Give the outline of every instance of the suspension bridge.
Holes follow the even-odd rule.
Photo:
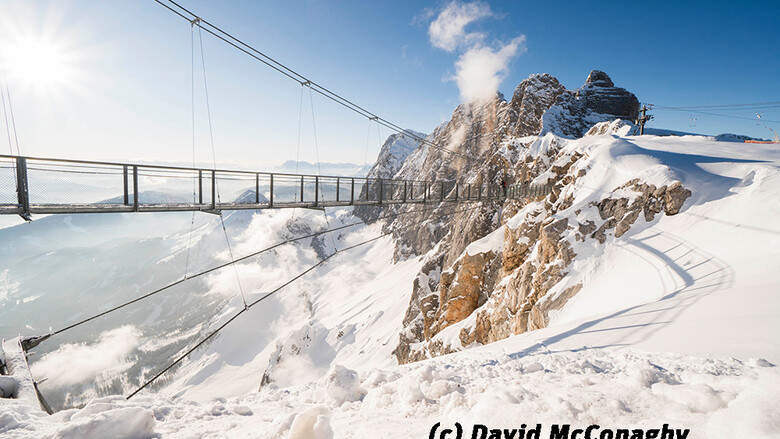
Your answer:
[[[428,181],[341,176],[295,174],[86,161],[0,155],[0,214],[14,214],[30,220],[32,214],[63,214],[197,211],[215,213],[225,210],[299,208],[319,208],[345,206],[377,206],[399,204],[455,203],[536,197],[549,193],[549,186],[526,183],[506,185],[452,181]]]

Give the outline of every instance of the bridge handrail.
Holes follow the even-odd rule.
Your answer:
[[[231,169],[200,167],[193,167],[162,165],[146,164],[138,162],[129,162],[123,163],[119,162],[97,161],[74,159],[68,159],[43,157],[0,154],[0,159],[12,159],[23,158],[29,160],[60,163],[92,165],[122,167],[126,166],[131,167],[135,166],[142,168],[160,169],[182,171],[201,171],[208,172],[215,171],[221,173],[234,173],[252,175],[258,174],[267,175],[273,175],[297,177],[304,177],[337,178],[344,179],[349,178],[379,180],[378,178],[354,176],[356,177],[320,174],[291,173],[271,171],[255,171]],[[396,179],[380,179],[385,181],[414,182],[419,183],[430,182],[430,180]]]
[[[293,207],[316,208],[340,206],[482,201],[510,198],[532,198],[548,194],[551,188],[546,185],[533,185],[529,182],[503,187],[485,182],[465,183],[461,181],[440,181],[302,174],[129,163],[22,156],[0,154],[0,214],[19,214],[28,219],[30,214],[135,212],[152,211],[201,211],[214,212],[222,210]]]

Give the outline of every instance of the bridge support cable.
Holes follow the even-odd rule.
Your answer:
[[[195,111],[195,54],[194,31],[194,23],[191,27],[191,94],[191,130],[192,166],[196,168],[196,140]],[[191,249],[191,244],[195,218],[195,212],[193,209],[191,216],[190,230],[188,236],[188,242],[184,273],[184,279],[187,279],[189,261]],[[193,205],[197,200],[196,189],[196,179],[193,177],[192,187],[193,191]],[[197,184],[201,185],[202,183],[198,177]]]
[[[0,97],[2,101],[4,118],[9,146],[12,157],[14,154],[14,144],[15,146],[17,159],[11,163],[14,177],[17,182],[17,198],[22,209],[19,214],[21,218],[28,222],[32,220],[29,210],[29,199],[27,181],[26,165],[23,159],[19,158],[21,155],[11,98],[10,89],[6,72],[4,60],[0,58],[0,70],[2,70],[2,79],[0,82]],[[11,132],[13,132],[13,143],[12,140]]]
[[[336,255],[339,252],[334,252],[306,269],[273,290],[263,295],[246,306],[206,336],[164,368],[153,377],[127,396],[126,399],[128,400],[150,385],[165,373],[177,365],[193,352],[217,334],[229,324],[251,308],[275,294],[315,269],[321,266]],[[377,236],[342,249],[341,253],[348,251],[378,240],[394,233],[394,230]],[[478,206],[473,206],[468,208],[453,211],[445,214],[450,215],[475,209]],[[409,224],[395,230],[400,230],[419,225],[422,221]]]
[[[298,126],[296,147],[295,174],[299,174],[300,162],[301,138],[302,134],[302,118],[303,108],[304,88],[304,84],[301,84],[299,102],[298,122]],[[292,213],[291,218],[294,219],[298,209],[294,207]],[[302,204],[304,200],[303,192],[300,193]],[[273,198],[273,188],[271,188],[271,195]]]
[[[301,74],[279,62],[262,52],[199,16],[172,0],[153,0],[175,14],[191,23],[196,20],[203,30],[222,41],[287,77],[303,85],[309,86],[313,91],[346,108],[368,119],[373,120],[391,130],[400,133],[405,133],[405,129],[371,112],[338,94],[311,80]],[[425,138],[411,133],[406,134],[423,144],[428,145],[445,153],[466,158],[471,158],[467,156],[430,141]]]
[[[14,144],[12,140],[11,131],[11,123],[9,120],[9,111],[6,104],[6,91],[5,82],[0,85],[0,97],[2,101],[4,119],[7,137],[10,153],[12,155],[19,155],[17,151],[15,154],[14,148]],[[18,152],[18,145],[17,150]]]
[[[218,207],[221,203],[221,199],[218,179],[216,179],[216,172],[217,166],[214,137],[212,119],[211,114],[204,52],[202,35],[200,21],[197,17],[192,23],[193,28],[197,25],[200,50],[201,62],[203,76],[204,94],[207,116],[209,132],[209,138],[212,155],[214,173],[212,174],[213,182],[216,193],[216,205],[213,200],[212,198],[212,204]],[[218,209],[218,213],[231,263],[234,261],[234,257],[226,228],[222,211]],[[236,264],[232,263],[240,295],[245,308],[247,307],[247,302]]]
[[[327,233],[342,230],[371,222],[398,217],[402,215],[420,213],[437,209],[442,206],[437,204],[437,205],[425,208],[384,215],[368,221],[360,221],[353,223],[304,235],[277,243],[260,250],[199,272],[186,278],[175,281],[129,301],[116,306],[64,327],[46,334],[39,336],[27,337],[23,339],[27,350],[33,348],[45,340],[51,337],[65,332],[99,318],[117,311],[138,302],[153,296],[190,280],[194,279],[244,261],[280,247],[291,243],[312,238]]]
[[[368,160],[367,158],[370,141],[372,122],[370,119],[368,122],[368,128],[366,144],[364,154],[364,159],[363,166],[366,167],[368,166]]]
[[[2,94],[3,109],[9,145],[12,155],[14,155],[14,151],[11,139],[11,130],[13,133],[13,143],[16,147],[16,151],[15,155],[21,156],[18,138],[18,135],[15,122],[15,116],[13,110],[9,84],[8,81],[4,60],[0,59],[3,78],[0,87],[0,91]],[[8,116],[10,116],[10,128],[9,125],[9,120]],[[6,109],[6,99],[8,108]]]
[[[318,141],[316,125],[316,120],[313,103],[313,97],[311,88],[309,88],[310,107],[312,119],[312,126],[315,150],[318,170],[318,176],[322,176],[321,163],[318,145]],[[317,206],[320,197],[323,205],[322,210],[326,224],[327,229],[331,228],[327,214],[324,205],[325,198],[323,193],[320,190],[320,178],[315,178],[315,206]],[[329,235],[335,252],[339,252],[333,235],[333,232],[330,232]]]

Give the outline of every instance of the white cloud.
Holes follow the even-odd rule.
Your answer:
[[[488,4],[482,2],[462,3],[456,0],[452,2],[443,9],[429,27],[429,35],[431,43],[436,47],[451,52],[460,47],[467,47],[479,43],[484,40],[485,35],[481,33],[467,33],[464,28],[471,23],[480,19],[494,16]]]
[[[102,375],[112,375],[112,370],[121,369],[127,366],[126,357],[138,346],[141,332],[133,326],[124,326],[102,333],[96,343],[90,345],[82,344],[65,344],[55,351],[46,354],[43,358],[32,365],[32,374],[39,378],[46,378],[48,384],[58,387],[71,386]]]
[[[485,100],[494,97],[498,88],[508,72],[508,66],[511,59],[517,55],[526,51],[525,42],[525,36],[519,36],[495,50],[489,47],[477,46],[473,47],[461,55],[455,65],[456,73],[451,79],[455,81],[459,88],[462,100],[468,102]]]
[[[458,86],[463,102],[481,101],[492,98],[508,72],[509,62],[516,56],[526,51],[525,36],[521,35],[506,43],[498,42],[492,47],[485,44],[486,34],[478,32],[467,32],[466,27],[475,21],[490,17],[497,17],[486,3],[480,2],[462,3],[457,0],[453,0],[439,12],[438,16],[430,23],[429,32],[430,41],[433,46],[452,53],[458,49],[462,52],[455,64],[455,75],[445,78],[455,82]]]

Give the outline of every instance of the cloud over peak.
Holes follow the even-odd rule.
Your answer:
[[[462,100],[467,102],[482,101],[489,99],[495,96],[501,83],[508,72],[508,65],[512,58],[525,51],[525,36],[521,35],[495,49],[482,46],[475,46],[461,55],[455,64],[456,72],[452,78],[458,86]]]
[[[455,74],[445,79],[455,81],[459,89],[461,98],[465,102],[481,101],[492,98],[496,93],[501,83],[508,73],[510,61],[516,56],[526,51],[524,34],[505,42],[497,41],[491,46],[485,44],[487,34],[480,32],[468,32],[466,28],[471,24],[481,19],[497,17],[488,4],[478,1],[464,3],[458,0],[453,0],[442,9],[429,25],[428,34],[432,46],[450,52],[462,52],[455,64]]]

